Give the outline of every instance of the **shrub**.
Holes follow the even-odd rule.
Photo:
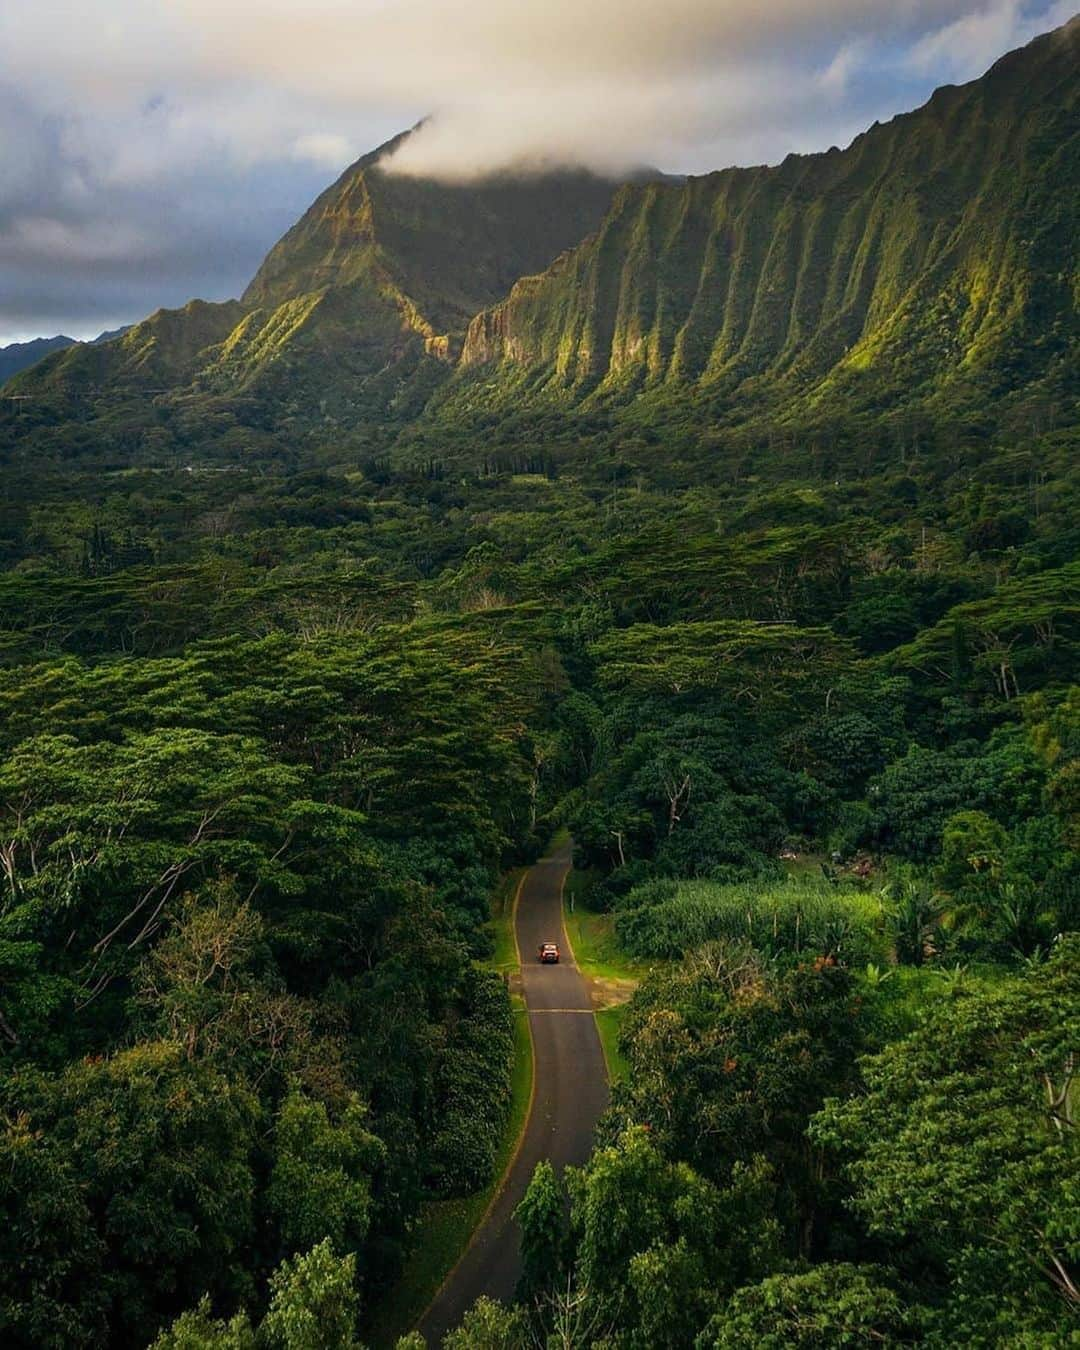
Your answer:
[[[615,931],[624,948],[635,956],[676,959],[689,950],[715,940],[750,944],[771,955],[824,954],[855,967],[887,956],[879,902],[860,892],[839,890],[823,881],[799,879],[771,885],[749,883],[722,885],[708,881],[683,881],[671,893],[654,883],[631,892],[616,913]]]
[[[431,1147],[428,1170],[430,1183],[442,1194],[466,1194],[485,1185],[490,1178],[509,1106],[513,1050],[513,1025],[509,997],[499,977],[475,970],[467,983],[467,1007],[454,1028],[441,1059],[438,1088],[441,1099],[438,1130]]]

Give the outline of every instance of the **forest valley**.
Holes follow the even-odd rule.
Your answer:
[[[526,1273],[518,1309],[480,1303],[449,1346],[1060,1345],[1077,1330],[1080,1245],[1075,1060],[1080,1024],[1080,726],[1076,434],[1061,429],[966,445],[942,431],[905,446],[887,429],[815,474],[812,454],[779,456],[771,479],[730,459],[686,469],[628,464],[590,445],[553,461],[400,469],[381,461],[146,468],[69,464],[9,469],[0,599],[2,1106],[0,1317],[9,1346],[345,1346],[359,1343],[378,1293],[393,1286],[424,1203],[487,1184],[505,1121],[513,1044],[505,984],[486,969],[488,898],[500,870],[530,859],[561,826],[575,837],[578,895],[648,973],[622,1015],[623,1076],[588,1167],[561,1180],[541,1168],[523,1207]]]
[[[495,952],[491,897],[563,831],[574,839],[573,901],[637,988],[617,1010],[612,1097],[588,1164],[561,1176],[541,1165],[521,1206],[523,1277],[514,1307],[479,1301],[444,1350],[736,1350],[909,1345],[1043,1350],[1080,1343],[1080,396],[1078,20],[839,151],[693,179],[612,185],[585,174],[451,187],[381,172],[377,152],[349,169],[272,252],[242,300],[159,313],[108,342],[72,346],[13,377],[0,406],[0,1343],[35,1350],[334,1350],[394,1344],[386,1319],[434,1205],[484,1194],[507,1155],[521,1027]]]

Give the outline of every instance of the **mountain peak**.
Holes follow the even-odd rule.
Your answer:
[[[327,189],[270,253],[242,298],[250,306],[277,305],[300,296],[343,286],[400,292],[437,333],[463,332],[474,313],[502,296],[520,275],[539,270],[597,226],[610,203],[616,185],[585,170],[564,170],[520,177],[503,173],[465,183],[449,183],[388,172],[384,162],[410,134],[409,130],[361,158]]]
[[[642,397],[665,400],[684,419],[815,419],[936,402],[950,417],[1037,386],[1067,400],[1076,369],[1077,184],[1080,180],[1080,19],[999,61],[980,81],[940,90],[922,107],[862,133],[846,149],[786,158],[779,166],[729,169],[684,180],[637,174],[620,184],[571,168],[450,183],[387,171],[386,160],[412,131],[379,146],[343,172],[271,251],[240,301],[156,314],[116,342],[58,352],[19,382],[41,399],[77,399],[52,419],[84,419],[90,394],[102,420],[116,402],[127,403],[126,428],[146,421],[146,393],[177,407],[186,437],[285,428],[289,434],[390,439],[427,408],[437,417],[498,420],[498,409],[542,416],[553,406],[629,407]]]

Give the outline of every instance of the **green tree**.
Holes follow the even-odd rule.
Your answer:
[[[896,959],[902,964],[921,966],[942,949],[942,921],[945,913],[943,900],[924,877],[910,873],[899,877],[883,888],[882,895],[895,946]]]
[[[195,1309],[185,1312],[154,1340],[151,1350],[256,1350],[258,1342],[247,1313],[242,1311],[227,1319],[214,1318],[209,1298],[204,1296]]]
[[[735,1163],[750,1164],[760,1155],[770,1163],[779,1184],[779,1211],[792,1250],[807,1255],[814,1249],[818,1219],[835,1207],[832,1183],[818,1150],[806,1136],[807,1122],[826,1097],[851,1091],[858,1079],[854,1061],[863,1041],[858,999],[852,974],[825,955],[786,966],[768,962],[752,950],[719,944],[674,970],[654,973],[642,985],[628,1009],[623,1038],[631,1065],[629,1080],[615,1097],[612,1119],[647,1125],[658,1146],[669,1156],[684,1161],[718,1185],[727,1185]]]
[[[0,1117],[0,1334],[11,1346],[52,1350],[95,1343],[103,1334],[109,1294],[105,1277],[106,1245],[97,1228],[84,1181],[76,1169],[70,1151],[25,1112],[6,1107]]]
[[[329,1238],[325,1239],[306,1253],[283,1262],[270,1278],[270,1305],[259,1329],[259,1343],[271,1350],[359,1350],[356,1329],[358,1310],[355,1255],[336,1256]]]
[[[271,761],[263,744],[249,737],[169,729],[83,745],[70,736],[42,735],[19,745],[0,765],[0,816],[5,864],[5,910],[17,910],[23,935],[41,936],[63,921],[69,938],[58,952],[50,943],[49,960],[81,965],[80,1005],[97,998],[116,976],[127,971],[160,927],[162,917],[186,887],[228,870],[250,887],[261,884],[287,892],[298,882],[281,860],[291,836],[287,805],[300,794],[301,774]]]
[[[336,1256],[328,1238],[304,1253],[282,1262],[269,1278],[270,1305],[260,1324],[253,1330],[248,1313],[242,1310],[227,1320],[214,1318],[209,1297],[203,1295],[195,1309],[186,1311],[153,1342],[152,1350],[298,1350],[362,1350],[356,1335],[358,1300],[355,1285],[355,1255]]]
[[[108,1300],[113,1335],[139,1341],[154,1334],[161,1318],[209,1290],[227,1294],[244,1286],[243,1270],[253,1238],[254,1154],[259,1106],[246,1081],[229,1078],[208,1064],[188,1061],[181,1047],[169,1042],[142,1043],[111,1058],[76,1062],[55,1080],[27,1072],[6,1086],[8,1109],[19,1102],[17,1156],[39,1177],[32,1190],[39,1215],[70,1211],[72,1243],[61,1248],[47,1225],[25,1234],[24,1249],[5,1263],[5,1272],[37,1270],[44,1290],[63,1287],[65,1304],[100,1306],[102,1295]],[[50,1163],[58,1168],[55,1180],[45,1181],[40,1169]],[[6,1296],[21,1301],[13,1289]]]
[[[515,1211],[515,1217],[521,1228],[521,1255],[522,1271],[518,1288],[518,1297],[527,1304],[560,1287],[566,1275],[568,1250],[567,1195],[564,1187],[560,1184],[550,1163],[546,1160],[537,1164],[525,1194]]]
[[[765,1273],[777,1258],[777,1227],[771,1213],[775,1193],[768,1170],[761,1159],[733,1168],[728,1186],[718,1188],[684,1163],[669,1162],[643,1126],[625,1130],[612,1145],[597,1150],[584,1170],[569,1174],[575,1254],[574,1283],[587,1296],[589,1319],[599,1326],[619,1326],[630,1345],[679,1347],[691,1343],[724,1294],[742,1281]]]
[[[886,1272],[872,1267],[825,1263],[804,1273],[775,1275],[758,1284],[739,1288],[697,1343],[702,1350],[838,1350],[854,1347],[893,1347],[920,1341],[921,1319],[919,1311],[907,1307],[889,1283]]]
[[[295,1083],[280,1106],[274,1129],[274,1161],[266,1193],[266,1203],[277,1224],[283,1251],[290,1254],[328,1240],[336,1251],[362,1249],[371,1221],[372,1203],[372,1174],[378,1170],[386,1150],[368,1128],[368,1113],[355,1093],[333,1121],[325,1104],[308,1098]]]
[[[863,1062],[866,1092],[829,1102],[811,1124],[811,1137],[836,1153],[853,1188],[852,1205],[870,1232],[893,1244],[902,1243],[930,1279],[945,1281],[951,1294],[945,1323],[963,1340],[982,1322],[1002,1333],[1029,1326],[1034,1330],[1074,1327],[1078,1312],[1080,1244],[1080,1134],[1076,1123],[1075,1057],[1080,1035],[1080,954],[1072,937],[1063,941],[1052,959],[984,991],[962,991],[932,1012],[918,1030]]]
[[[482,1296],[466,1314],[460,1326],[444,1337],[442,1350],[525,1350],[530,1344],[527,1320],[522,1310],[516,1307],[508,1309],[498,1302]]]

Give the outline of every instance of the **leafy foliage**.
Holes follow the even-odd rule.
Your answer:
[[[882,955],[881,918],[877,904],[857,890],[842,891],[822,880],[814,882],[789,882],[779,885],[746,883],[724,886],[702,881],[684,881],[661,889],[663,883],[647,883],[618,902],[614,929],[625,949],[638,956],[673,959],[714,941],[735,946],[744,943],[772,956],[787,954],[831,958],[856,967]]]
[[[1003,1332],[1020,1322],[1065,1331],[1076,1312],[1076,1263],[1080,1255],[1080,1197],[1076,1192],[1078,1137],[1075,1116],[1075,1054],[1080,1006],[1076,941],[1069,938],[1048,962],[985,993],[962,995],[911,1034],[864,1063],[866,1093],[830,1103],[814,1122],[812,1136],[843,1154],[853,1186],[852,1204],[872,1232],[906,1245],[901,1261],[925,1263],[946,1285],[949,1294],[940,1315],[954,1340],[978,1334],[983,1319]]]
[[[823,1264],[806,1273],[776,1276],[736,1292],[724,1312],[714,1320],[702,1340],[717,1350],[785,1350],[789,1347],[896,1346],[918,1340],[919,1319],[874,1268]]]

